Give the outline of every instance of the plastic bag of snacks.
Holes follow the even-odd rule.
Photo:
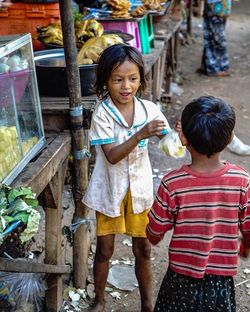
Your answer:
[[[180,140],[178,132],[177,132],[174,130],[173,130],[168,133],[161,139],[159,143],[159,148],[167,155],[176,158],[181,158],[185,156],[186,152],[186,147],[182,145],[181,141]]]

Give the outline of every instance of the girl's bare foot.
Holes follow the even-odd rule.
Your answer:
[[[88,312],[104,312],[105,305],[104,301],[103,303],[99,302],[94,302],[92,306],[88,309]]]

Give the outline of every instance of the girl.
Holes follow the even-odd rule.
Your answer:
[[[138,281],[141,298],[141,312],[152,312],[151,285],[151,270],[150,255],[151,249],[145,233],[147,221],[147,214],[153,202],[153,186],[152,171],[148,154],[148,138],[154,136],[161,138],[170,130],[169,124],[164,116],[154,103],[135,97],[146,88],[146,81],[142,56],[136,48],[123,44],[116,44],[105,50],[100,58],[97,73],[97,94],[101,101],[93,114],[90,132],[90,143],[96,147],[96,163],[83,202],[89,207],[96,210],[96,221],[97,243],[94,266],[95,301],[91,311],[100,312],[104,310],[104,292],[109,269],[109,262],[114,250],[115,234],[126,234],[132,237],[132,248],[135,259],[135,273]]]

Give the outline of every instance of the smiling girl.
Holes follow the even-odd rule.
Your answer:
[[[146,236],[145,230],[147,222],[147,215],[153,202],[153,187],[152,170],[149,159],[148,150],[148,138],[154,136],[161,138],[170,130],[167,120],[155,104],[149,101],[140,99],[137,95],[146,88],[146,81],[142,56],[136,48],[123,44],[116,44],[105,50],[100,58],[97,73],[97,94],[100,100],[93,115],[89,134],[91,145],[95,145],[96,151],[96,161],[94,170],[90,180],[88,188],[83,200],[86,205],[96,211],[96,221],[97,243],[94,265],[95,300],[91,311],[99,312],[104,311],[105,302],[104,293],[109,270],[109,261],[113,254],[114,248],[115,234],[125,234],[132,237],[132,248],[135,259],[135,272],[139,286],[141,298],[141,312],[152,312],[151,285],[151,267],[150,258],[151,248]]]

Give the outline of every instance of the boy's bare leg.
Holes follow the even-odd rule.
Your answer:
[[[135,256],[135,273],[138,281],[141,298],[141,312],[153,312],[152,297],[152,280],[151,261],[150,256],[151,258],[151,246],[149,242],[146,238],[137,238],[133,237],[133,252]]]
[[[114,243],[115,235],[107,235],[105,236],[98,236],[97,241],[96,252],[94,262],[94,278],[95,292],[95,296],[94,305],[89,310],[89,312],[103,312],[105,305],[105,288],[107,280],[109,269],[109,261],[113,254],[114,248]]]

